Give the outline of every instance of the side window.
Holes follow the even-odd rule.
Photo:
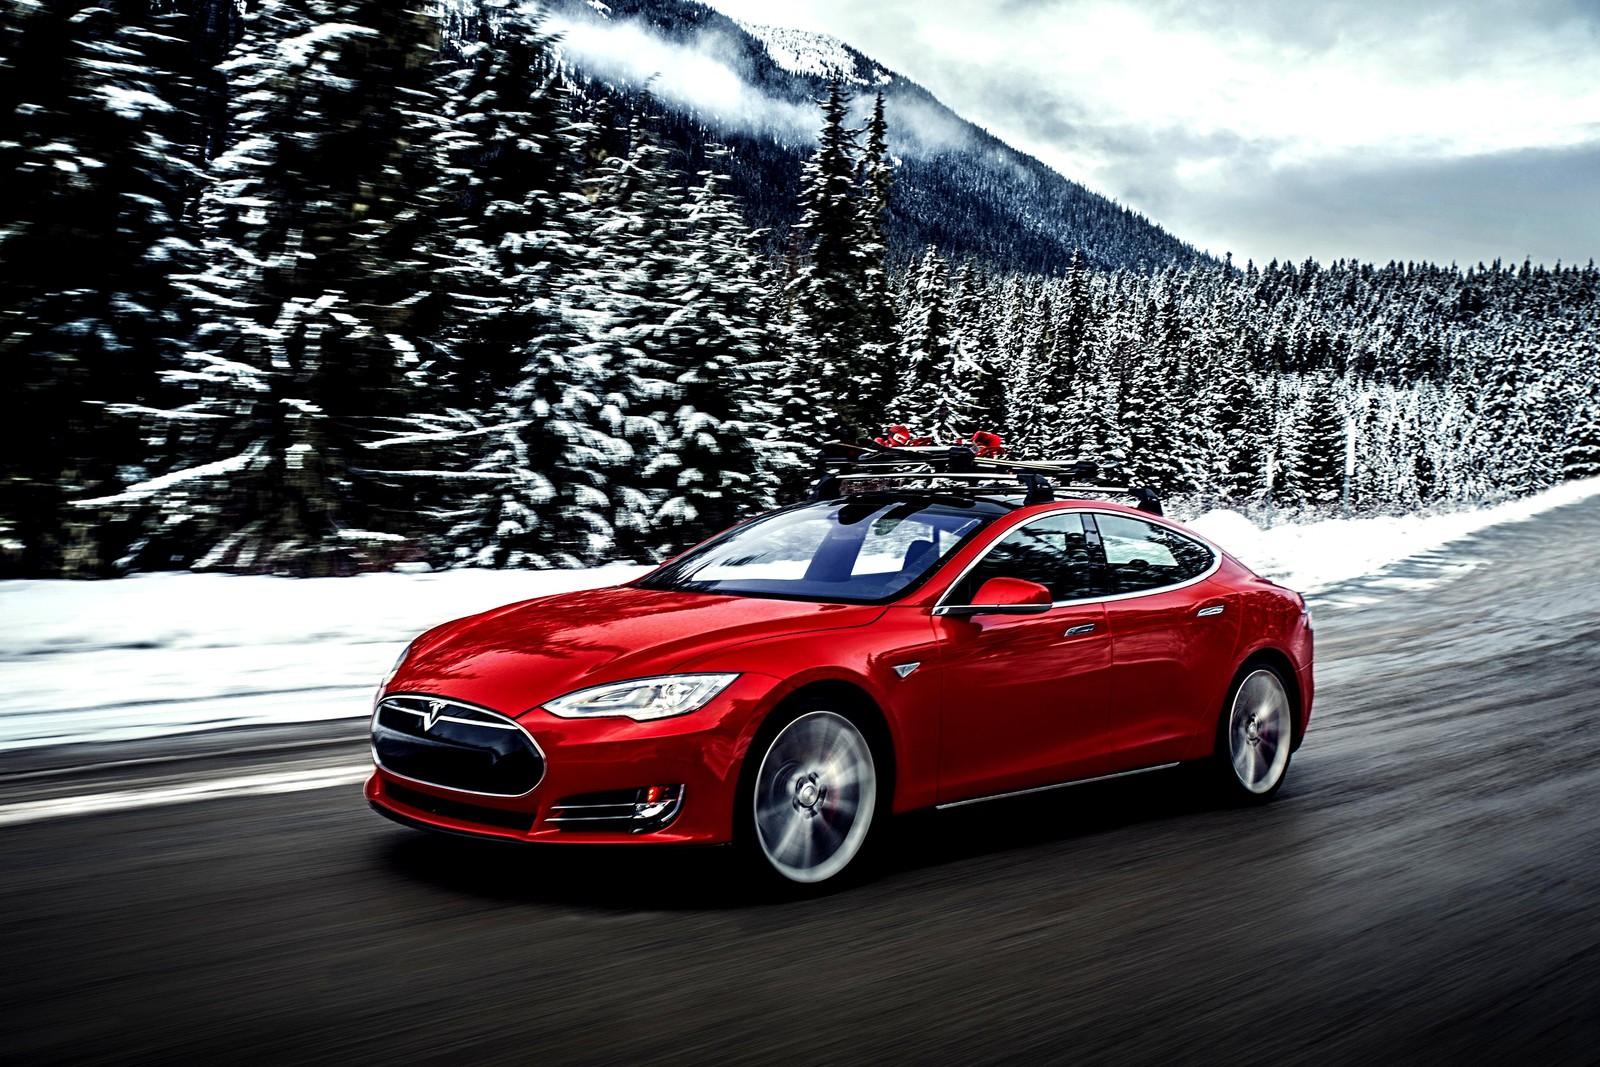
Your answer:
[[[1074,513],[1056,513],[1041,518],[1012,531],[999,541],[963,580],[954,592],[952,603],[971,604],[978,589],[989,579],[1002,576],[1023,579],[1047,586],[1055,602],[1095,596],[1094,575],[1081,515]]]
[[[1215,555],[1206,546],[1167,528],[1128,517],[1098,513],[1095,517],[1104,548],[1113,593],[1135,592],[1178,584],[1203,574],[1212,564]]]

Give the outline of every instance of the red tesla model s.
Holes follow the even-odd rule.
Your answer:
[[[818,485],[818,499],[761,516],[719,535],[626,585],[532,599],[438,626],[412,641],[380,688],[371,726],[375,769],[365,795],[380,813],[417,828],[520,841],[739,844],[764,872],[795,883],[819,883],[846,872],[891,813],[960,805],[1193,762],[1209,765],[1219,786],[1243,800],[1265,800],[1278,790],[1307,726],[1313,696],[1311,619],[1301,596],[1256,575],[1215,545],[1163,517],[1150,493],[1136,509],[1097,499],[1110,489],[1051,486],[1045,473],[1072,475],[1075,469],[1004,463],[952,449],[948,463],[904,449],[863,451]]]

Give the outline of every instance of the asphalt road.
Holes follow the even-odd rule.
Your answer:
[[[873,880],[817,900],[757,897],[727,851],[533,850],[480,845],[408,832],[369,813],[353,785],[0,825],[0,1063],[931,1063],[1600,1063],[1600,500],[1490,531],[1429,559],[1335,592],[1318,612],[1320,699],[1310,735],[1277,802],[1258,810],[1221,809],[1193,799],[1182,775],[1151,776],[903,820]],[[245,755],[140,756],[85,777],[32,762],[0,774],[0,801],[282,767],[345,767],[362,757],[357,738],[274,734]],[[1443,583],[1419,592],[1396,587],[1424,578]]]

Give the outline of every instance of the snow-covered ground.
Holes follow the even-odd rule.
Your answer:
[[[640,567],[609,567],[583,571],[459,571],[308,580],[180,574],[149,575],[108,582],[0,582],[0,751],[79,741],[110,742],[230,726],[364,717],[373,687],[410,637],[436,623],[513,601],[560,591],[618,583],[641,573]],[[1446,515],[1321,521],[1262,530],[1237,513],[1211,511],[1189,524],[1261,573],[1310,594],[1498,523],[1522,520],[1559,505],[1600,494],[1600,479],[1589,479],[1495,507]]]
[[[1386,516],[1326,520],[1303,524],[1286,524],[1263,529],[1235,511],[1210,511],[1186,523],[1262,575],[1311,595],[1350,579],[1374,573],[1395,562],[1424,553],[1494,525],[1525,520],[1550,509],[1600,495],[1600,477],[1564,483],[1539,494],[1485,508],[1435,515]]]
[[[646,568],[633,566],[574,571],[458,571],[301,580],[248,576],[153,574],[105,582],[0,581],[0,740],[0,751],[75,741],[122,741],[202,729],[365,716],[377,681],[412,637],[437,623],[529,597],[627,581]]]

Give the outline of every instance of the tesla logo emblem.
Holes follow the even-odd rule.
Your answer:
[[[424,732],[431,731],[441,715],[445,704],[441,701],[428,701],[427,708],[422,718]]]
[[[920,666],[920,661],[897,665],[892,668],[901,679],[905,678]]]

